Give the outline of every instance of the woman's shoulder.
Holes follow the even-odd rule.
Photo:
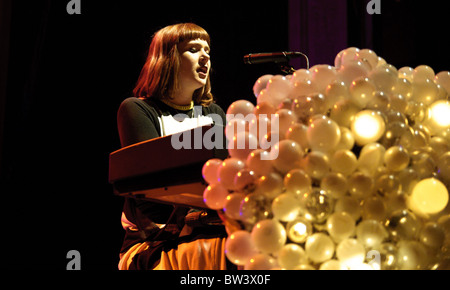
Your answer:
[[[225,114],[223,109],[217,104],[215,103],[213,103],[209,105],[205,107],[204,107],[208,114],[213,113],[224,115]]]
[[[156,105],[152,102],[147,101],[143,99],[135,97],[129,97],[125,99],[124,99],[120,105],[120,109],[118,110],[136,110],[145,111],[151,113],[156,113]]]

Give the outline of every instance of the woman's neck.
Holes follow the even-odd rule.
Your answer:
[[[173,94],[171,99],[170,100],[171,103],[182,106],[188,105],[191,103],[194,91],[181,90],[177,92],[176,92]]]

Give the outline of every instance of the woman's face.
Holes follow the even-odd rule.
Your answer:
[[[182,41],[179,46],[179,49],[181,61],[178,79],[181,90],[191,90],[193,91],[206,85],[207,79],[209,75],[211,65],[210,56],[210,48],[207,42],[201,39],[197,39],[193,40]]]

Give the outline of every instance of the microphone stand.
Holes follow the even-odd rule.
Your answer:
[[[289,74],[293,74],[296,70],[291,65],[282,63],[278,63],[280,69],[283,73],[287,75]]]

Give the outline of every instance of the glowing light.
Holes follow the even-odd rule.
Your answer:
[[[420,214],[433,214],[438,213],[444,209],[447,205],[449,198],[448,191],[446,187],[442,182],[435,178],[428,178],[422,180],[416,184],[412,191],[410,198],[410,207],[415,213]]]
[[[430,105],[429,112],[429,118],[430,118],[427,123],[431,130],[435,133],[439,131],[450,127],[450,105],[449,101],[444,100],[440,100]]]
[[[356,142],[360,145],[365,145],[376,141],[381,138],[385,131],[385,123],[382,117],[375,112],[370,110],[365,110],[356,114],[353,121],[351,125],[351,129],[354,135]]]

